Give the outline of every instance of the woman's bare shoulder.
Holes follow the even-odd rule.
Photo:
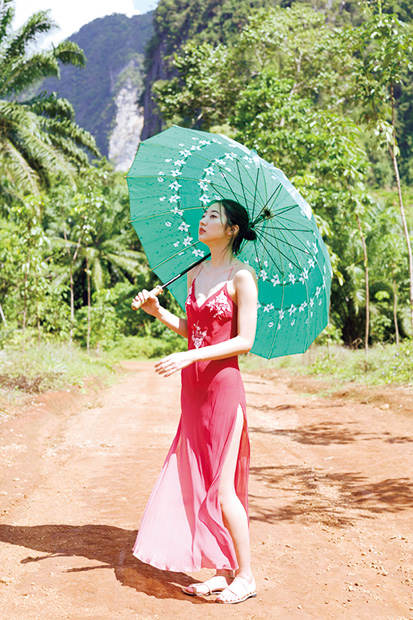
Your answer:
[[[236,285],[238,281],[239,282],[251,282],[252,279],[256,284],[256,273],[253,267],[245,263],[240,262],[238,266],[234,276],[234,281]]]

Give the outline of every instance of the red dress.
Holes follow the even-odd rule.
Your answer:
[[[202,568],[234,569],[238,567],[232,540],[224,524],[218,498],[220,476],[235,425],[238,406],[243,409],[244,423],[235,478],[235,490],[248,515],[249,442],[245,414],[246,410],[245,393],[236,356],[226,359],[196,362],[182,370],[181,415],[178,430],[147,505],[133,551],[134,555],[142,561],[164,570],[196,572]],[[188,327],[188,348],[193,349],[222,342],[237,336],[237,308],[230,296],[226,284],[199,306],[195,298],[193,281],[186,303]]]

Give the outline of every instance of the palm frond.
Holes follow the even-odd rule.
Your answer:
[[[128,259],[122,256],[111,254],[107,256],[112,264],[117,266],[123,272],[127,274],[132,277],[136,277],[137,273],[143,273],[144,269],[141,261],[137,261]]]
[[[94,137],[88,132],[80,127],[74,122],[65,119],[62,121],[54,119],[48,119],[44,121],[44,129],[52,136],[52,140],[60,138],[64,138],[67,142],[71,142],[81,148],[86,148],[98,157],[100,156],[100,152],[96,144]]]
[[[33,54],[30,58],[23,57],[13,57],[8,61],[3,63],[0,75],[0,94],[4,97],[19,93],[41,80],[47,77],[60,77],[59,64],[52,51]]]
[[[66,120],[75,121],[75,114],[73,106],[67,99],[60,97],[54,92],[49,94],[45,91],[44,91],[37,96],[23,103],[35,113],[40,116],[57,120]]]
[[[77,67],[84,67],[86,63],[86,57],[83,51],[75,42],[66,40],[59,44],[53,51],[56,58],[63,64],[70,64]]]
[[[64,155],[67,159],[75,164],[80,168],[87,166],[89,162],[87,154],[81,149],[71,142],[63,137],[50,133],[49,136],[51,142],[56,149]]]
[[[104,276],[101,262],[97,256],[93,262],[91,271],[92,273],[92,280],[95,290],[101,290],[104,286]]]
[[[47,135],[42,135],[40,131],[32,133],[24,127],[19,126],[16,130],[15,134],[10,139],[20,151],[28,164],[34,169],[43,181],[49,181],[53,175],[61,174],[75,187],[74,174],[74,170],[68,161],[53,147],[48,140]]]
[[[32,15],[26,23],[14,33],[14,35],[8,45],[4,57],[4,62],[7,62],[14,57],[24,56],[27,51],[29,44],[31,43],[41,34],[47,33],[52,29],[58,26],[50,16],[50,10],[47,11],[40,11]]]
[[[0,0],[0,46],[4,39],[12,23],[14,16],[15,12],[14,5],[14,0]]]
[[[14,181],[21,189],[25,189],[34,194],[38,194],[39,192],[38,186],[39,182],[39,177],[33,169],[28,163],[25,158],[12,142],[8,141],[0,142],[0,155],[4,160],[9,171],[12,175]]]

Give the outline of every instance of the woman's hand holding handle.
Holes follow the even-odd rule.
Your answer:
[[[132,303],[132,309],[136,310],[142,307],[143,310],[147,313],[155,316],[159,311],[160,305],[157,297],[164,289],[159,285],[150,291],[144,290],[139,292]]]

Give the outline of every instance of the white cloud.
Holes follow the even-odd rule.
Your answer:
[[[99,0],[98,2],[87,0],[71,0],[71,3],[64,0],[17,0],[15,4],[16,12],[14,26],[16,28],[20,26],[34,13],[40,10],[51,10],[51,16],[61,29],[52,32],[45,40],[42,46],[52,43],[56,44],[76,32],[85,24],[97,18],[114,13],[120,13],[125,14],[129,17],[141,13],[135,8],[133,0]]]

